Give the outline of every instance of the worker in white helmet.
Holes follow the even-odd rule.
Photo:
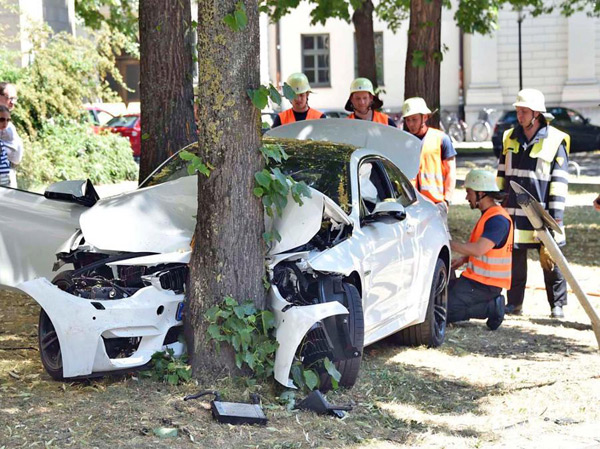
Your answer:
[[[422,140],[422,146],[419,171],[413,182],[419,192],[438,205],[446,219],[448,207],[451,202],[456,182],[456,152],[449,137],[440,130],[428,126],[427,122],[432,112],[428,107],[424,99],[420,97],[413,97],[405,100],[402,107],[402,115],[405,130]]]
[[[503,136],[503,150],[499,160],[497,176],[497,182],[500,189],[508,193],[508,197],[505,206],[515,225],[512,279],[512,283],[507,295],[507,314],[521,314],[527,278],[527,249],[537,249],[540,253],[540,260],[543,270],[548,301],[551,309],[551,318],[564,318],[563,306],[567,304],[567,282],[559,267],[554,264],[548,252],[538,239],[530,222],[517,203],[515,193],[510,187],[510,181],[514,181],[530,192],[544,207],[564,231],[563,218],[568,186],[568,158],[570,139],[568,135],[549,125],[548,121],[551,115],[546,114],[544,95],[539,90],[527,88],[520,91],[514,104],[518,122],[514,129],[506,130]],[[554,236],[559,246],[565,245],[564,233]]]
[[[472,318],[487,319],[486,325],[492,330],[496,330],[503,321],[505,305],[504,298],[501,294],[502,290],[510,288],[511,282],[511,265],[513,233],[512,221],[504,208],[497,203],[505,199],[506,193],[500,192],[497,186],[494,172],[480,169],[472,169],[465,178],[466,198],[471,208],[481,210],[481,215],[471,234],[469,242],[458,242],[454,240],[450,242],[452,251],[464,255],[452,261],[452,269],[467,265],[461,277],[451,282],[449,289],[447,322],[465,321]]]
[[[273,121],[272,128],[291,123],[304,120],[322,119],[326,118],[325,114],[315,109],[309,107],[308,100],[311,89],[308,78],[302,73],[294,73],[288,77],[286,83],[293,89],[296,96],[291,100],[292,108],[278,114]]]

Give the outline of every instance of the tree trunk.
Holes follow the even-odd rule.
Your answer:
[[[139,0],[140,54],[141,127],[142,131],[139,183],[140,183],[164,160],[182,147],[196,140],[197,136],[193,107],[193,43],[191,29],[191,11],[190,0],[173,1],[155,0]]]
[[[424,98],[430,110],[438,109],[440,105],[440,65],[442,57],[441,48],[441,22],[442,0],[410,0],[410,22],[408,36],[408,44],[405,71],[405,98],[418,96]],[[439,114],[434,114],[429,121],[429,125],[437,127],[439,122]]]
[[[353,14],[352,19],[355,29],[355,35],[357,50],[358,76],[370,79],[375,87],[377,87],[377,80],[375,50],[373,24],[373,13],[374,7],[371,0],[363,0],[360,8],[356,9]]]
[[[248,24],[243,30],[234,32],[222,21],[225,16],[234,12],[238,0],[199,0],[198,26],[199,82],[198,108],[200,156],[214,167],[209,177],[198,175],[198,215],[190,272],[185,329],[193,373],[204,379],[234,365],[230,350],[216,355],[213,344],[208,343],[204,314],[209,307],[221,303],[226,295],[230,295],[240,302],[250,299],[260,308],[265,307],[265,290],[263,284],[265,246],[262,237],[264,230],[263,206],[253,194],[254,173],[262,169],[263,163],[258,149],[260,145],[260,112],[251,103],[245,90],[259,87],[259,29],[257,0],[245,1]]]

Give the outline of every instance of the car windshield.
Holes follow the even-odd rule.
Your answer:
[[[126,116],[119,116],[113,118],[107,122],[106,126],[111,127],[133,127],[138,117],[139,116],[133,115]]]
[[[266,145],[281,145],[289,157],[280,166],[281,171],[298,182],[303,181],[309,186],[328,196],[340,206],[348,214],[350,210],[351,204],[349,169],[349,160],[354,148],[350,146],[339,145],[323,142],[297,141],[289,139],[266,139],[262,142]],[[178,152],[166,161],[140,185],[140,188],[156,185],[175,180],[188,175],[187,169],[189,162],[180,158]],[[198,152],[198,143],[194,143],[184,149],[196,155]]]
[[[514,111],[507,111],[501,121],[507,124],[512,125],[517,123],[517,120],[516,111],[512,110]]]

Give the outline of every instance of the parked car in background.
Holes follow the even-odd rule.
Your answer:
[[[324,113],[327,117],[328,118],[345,118],[349,116],[350,114],[348,111],[335,109],[322,109],[316,108],[320,111]]]
[[[101,108],[96,106],[89,105],[85,107],[88,114],[88,118],[92,125],[94,133],[98,134],[107,122],[114,118],[114,115],[107,111]]]
[[[595,125],[591,124],[589,119],[584,117],[578,112],[572,109],[563,107],[555,107],[551,106],[546,110],[554,116],[551,125],[569,134],[571,138],[570,152],[591,151],[600,149],[600,127]],[[504,131],[517,125],[516,110],[509,110],[504,112],[496,124],[492,138],[494,154],[499,157],[502,150],[502,140]]]
[[[141,151],[141,127],[140,114],[130,114],[119,116],[113,118],[106,123],[106,127],[113,132],[118,133],[129,139],[132,149],[134,158],[139,158]]]

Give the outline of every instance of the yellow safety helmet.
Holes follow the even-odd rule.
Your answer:
[[[311,92],[311,88],[307,77],[305,74],[298,72],[299,73],[294,73],[289,76],[286,82],[294,91],[297,95],[302,94],[307,92]]]
[[[374,88],[372,82],[367,78],[357,78],[352,81],[350,88],[349,97],[345,105],[345,109],[352,112],[354,110],[353,106],[351,102],[351,97],[353,93],[358,92],[366,92],[370,93],[373,97],[372,108],[374,110],[380,109],[383,105],[383,101],[374,93]]]
[[[542,113],[546,113],[545,100],[543,93],[539,90],[530,88],[519,90],[516,101],[513,105],[515,107],[523,107]]]
[[[369,79],[365,78],[357,78],[352,81],[350,88],[350,95],[355,92],[359,92],[364,91],[368,92],[372,95],[375,95],[373,85]]]
[[[482,169],[472,169],[467,175],[465,179],[464,185],[465,189],[469,188],[475,191],[482,192],[499,192],[499,189],[496,183],[496,178],[495,174],[490,171]]]
[[[420,97],[413,97],[405,100],[402,107],[402,118],[418,114],[431,114],[432,112],[427,106],[425,100]]]

